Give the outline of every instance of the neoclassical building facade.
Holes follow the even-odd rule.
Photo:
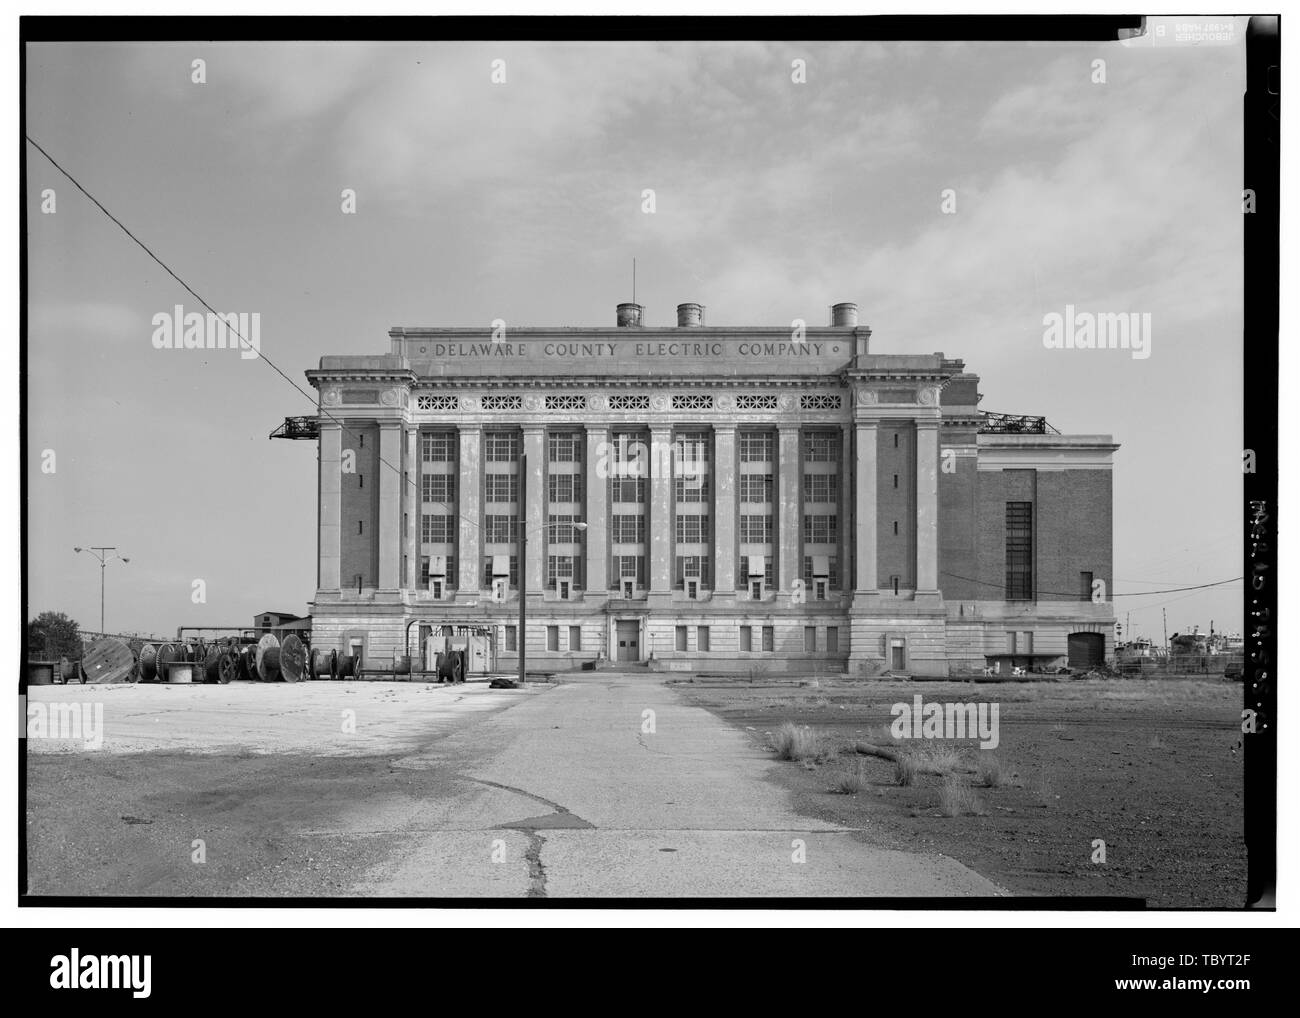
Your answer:
[[[706,327],[700,305],[680,305],[675,327],[646,327],[640,306],[624,304],[608,328],[393,328],[386,355],[325,356],[308,377],[319,393],[319,562],[312,616],[313,646],[361,652],[370,663],[408,652],[418,659],[430,633],[490,633],[489,667],[510,671],[524,639],[529,670],[562,671],[612,661],[702,672],[766,671],[947,674],[990,668],[1085,666],[1111,655],[1114,623],[1111,586],[1112,441],[1110,435],[1060,435],[1045,426],[1002,427],[979,408],[978,377],[944,354],[877,354],[853,304],[834,305],[828,327]],[[527,597],[527,631],[518,632],[519,597]]]

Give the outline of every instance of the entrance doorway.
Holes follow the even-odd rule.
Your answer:
[[[892,643],[891,652],[892,656],[891,665],[891,670],[905,670],[905,647],[902,640],[894,640]]]
[[[1104,664],[1105,640],[1101,633],[1073,633],[1068,635],[1067,643],[1068,659],[1068,666],[1072,668],[1087,668]]]
[[[635,662],[639,661],[639,623],[633,619],[632,621],[616,621],[616,627],[617,661]]]

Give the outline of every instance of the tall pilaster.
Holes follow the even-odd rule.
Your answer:
[[[339,592],[341,584],[340,576],[341,562],[341,501],[342,483],[341,472],[342,428],[338,423],[326,420],[320,423],[319,468],[319,494],[320,500],[318,550],[318,590]]]
[[[546,452],[544,427],[526,425],[523,429],[523,453],[527,460],[526,505],[520,505],[519,510],[527,536],[527,563],[520,562],[521,576],[526,577],[527,591],[535,596],[543,591],[548,540],[546,521],[547,494],[545,484]],[[521,499],[525,493],[525,477],[520,477]]]
[[[938,592],[938,489],[939,419],[918,419],[916,423],[916,457],[917,499],[916,531],[917,537],[916,588],[918,593],[933,594]]]
[[[607,479],[613,459],[608,444],[608,428],[604,425],[587,425],[586,430],[586,447],[584,489],[585,507],[584,521],[588,524],[585,534],[586,572],[585,590],[587,599],[604,598],[608,596],[608,511],[607,507],[608,489]]]
[[[458,431],[458,476],[456,489],[459,518],[457,529],[459,537],[457,546],[458,576],[457,600],[477,599],[484,576],[482,528],[483,524],[481,496],[482,484],[482,428],[476,425],[460,427]]]
[[[405,432],[402,483],[402,497],[404,530],[402,543],[405,563],[401,585],[408,590],[416,589],[419,564],[419,550],[418,539],[420,524],[420,465],[418,441],[418,430],[413,426],[407,426]]]
[[[673,477],[672,432],[669,426],[658,426],[650,429],[649,496],[650,515],[647,526],[650,589],[650,596],[670,597],[672,590],[672,564],[675,535],[675,521],[672,515],[672,489]]]
[[[713,510],[714,517],[713,588],[715,596],[735,597],[736,501],[736,475],[738,468],[736,458],[734,425],[719,425],[714,427],[714,446],[710,464],[712,475],[711,481],[715,495]]]
[[[380,433],[379,454],[381,461],[378,467],[379,489],[378,522],[378,590],[389,592],[399,590],[401,583],[401,564],[402,460],[402,446],[403,430],[400,422],[381,421],[379,429]]]
[[[855,599],[874,596],[878,589],[877,566],[877,451],[878,431],[876,421],[858,421],[855,425],[854,500],[854,543],[856,551],[855,570]]]
[[[800,490],[800,433],[798,425],[781,424],[778,428],[777,466],[779,494],[779,526],[778,553],[780,598],[786,602],[795,589],[796,580],[803,582],[803,564],[800,556],[802,516],[802,494]]]

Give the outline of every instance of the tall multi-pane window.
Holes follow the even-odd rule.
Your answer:
[[[548,497],[550,502],[560,502],[573,503],[582,501],[582,478],[580,474],[570,473],[552,473],[548,479]]]
[[[422,434],[422,462],[454,462],[455,458],[456,436],[454,432],[431,432]]]
[[[740,476],[739,501],[754,503],[769,503],[773,501],[773,476],[769,473],[742,473]]]
[[[737,436],[740,463],[737,488],[738,538],[737,586],[749,596],[764,597],[775,588],[774,543],[776,525],[774,512],[777,495],[775,489],[775,444],[773,432],[769,430],[755,431],[741,430]],[[756,589],[755,582],[762,579],[762,586]],[[751,575],[751,568],[757,568],[758,575]]]
[[[1033,505],[1031,501],[1006,502],[1006,599],[1011,600],[1033,600],[1033,550],[1032,539]]]
[[[556,544],[572,544],[577,542],[579,532],[574,525],[575,521],[573,516],[566,514],[561,515],[551,514],[549,521],[550,534],[549,538],[550,542]]]
[[[686,580],[698,580],[700,587],[710,587],[710,560],[708,555],[676,555],[676,561],[675,586],[680,589],[684,587]]]
[[[835,462],[838,458],[839,442],[836,434],[826,431],[805,433],[803,442],[804,448],[804,460],[812,462]]]
[[[549,459],[553,462],[579,462],[581,458],[581,434],[576,432],[554,432],[548,435],[548,445]]]
[[[485,502],[514,502],[518,500],[518,475],[513,473],[486,473],[484,477],[485,491]]]
[[[422,501],[428,502],[451,503],[455,501],[455,474],[449,473],[426,473],[421,476],[422,496]]]
[[[487,543],[510,543],[515,541],[518,533],[518,515],[485,515],[484,538]]]
[[[614,478],[611,482],[611,501],[615,503],[628,503],[633,504],[646,502],[646,478]]]
[[[709,528],[709,517],[705,515],[680,514],[676,518],[676,539],[678,543],[703,543],[708,540]]]
[[[748,432],[741,432],[739,436],[740,458],[742,462],[769,462],[773,459],[772,450],[772,436],[770,432]]]
[[[485,453],[485,459],[489,462],[516,462],[519,457],[519,436],[512,432],[486,432],[483,437]]]
[[[611,519],[609,538],[612,543],[628,543],[633,544],[645,542],[645,516],[638,514],[615,514]]]
[[[772,516],[768,514],[745,514],[740,516],[740,541],[747,543],[763,543],[773,541],[773,529]]]
[[[805,581],[826,580],[814,585],[818,597],[825,597],[825,591],[839,589],[839,570],[837,566],[841,551],[839,544],[838,509],[842,493],[841,479],[843,434],[840,430],[822,429],[803,432],[802,438],[802,498],[799,506],[801,523]],[[810,574],[809,563],[811,559],[815,566]]]
[[[421,542],[426,543],[451,543],[455,538],[454,516],[447,514],[423,514],[421,522]]]

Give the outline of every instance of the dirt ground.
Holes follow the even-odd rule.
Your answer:
[[[1031,682],[998,684],[873,682],[821,679],[777,680],[678,679],[673,687],[768,746],[785,720],[824,731],[837,748],[862,740],[887,744],[892,705],[922,696],[924,703],[998,703],[1000,745],[981,750],[973,739],[958,744],[965,763],[974,766],[982,754],[995,754],[1003,775],[1000,787],[982,786],[978,775],[970,775],[977,812],[952,817],[940,808],[941,776],[922,775],[908,788],[896,784],[894,763],[874,757],[840,754],[818,763],[786,763],[773,776],[795,794],[797,808],[806,815],[864,829],[863,836],[884,847],[937,851],[960,861],[1014,894],[1139,899],[1156,908],[1240,908],[1245,898],[1246,864],[1242,817],[1241,690],[1239,683],[1199,679]],[[837,775],[860,760],[865,783],[856,794],[838,791]],[[1094,862],[1097,838],[1105,842],[1105,862]]]

